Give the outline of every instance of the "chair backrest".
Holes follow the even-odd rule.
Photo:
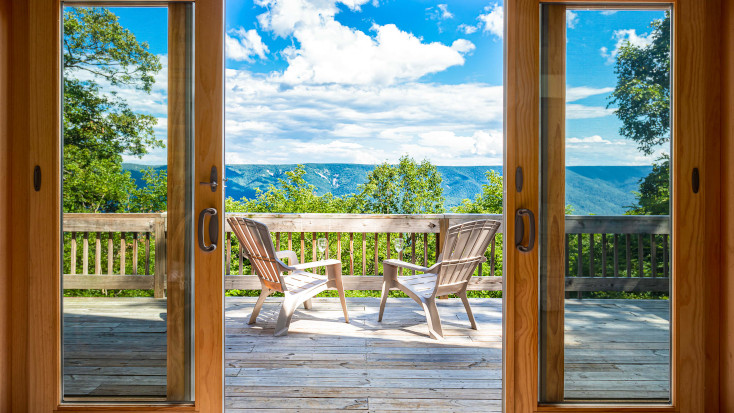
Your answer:
[[[244,248],[247,254],[247,257],[256,273],[263,280],[265,280],[268,287],[282,292],[281,278],[280,276],[283,271],[283,266],[280,260],[277,258],[275,248],[269,231],[266,225],[248,218],[236,217],[229,217],[227,221],[240,242],[240,246]]]
[[[436,288],[453,285],[461,287],[468,282],[479,263],[485,260],[485,253],[490,242],[495,235],[502,222],[493,220],[479,220],[464,223],[453,226],[448,229],[445,244],[441,256],[441,265],[438,272]]]

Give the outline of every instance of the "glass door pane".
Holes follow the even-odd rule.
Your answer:
[[[192,172],[192,63],[193,5],[181,3],[154,7],[97,7],[63,6],[63,92],[62,271],[62,351],[64,400],[154,400],[183,401],[192,400],[191,304],[193,223]]]
[[[671,140],[670,117],[671,52],[671,9],[666,7],[610,9],[543,5],[541,21],[541,174],[540,261],[540,402],[605,400],[670,401],[670,288],[673,271],[670,264],[671,231],[670,186]]]

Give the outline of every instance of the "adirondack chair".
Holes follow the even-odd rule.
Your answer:
[[[486,261],[484,254],[490,242],[500,226],[500,221],[488,220],[479,220],[453,226],[448,229],[444,246],[439,262],[429,268],[393,259],[383,261],[383,282],[378,321],[382,321],[385,306],[390,289],[396,288],[404,292],[422,306],[426,316],[430,338],[442,339],[443,335],[441,323],[436,305],[436,297],[445,295],[455,294],[461,297],[473,330],[478,328],[470,307],[466,292],[469,280],[479,263]],[[424,273],[408,276],[398,276],[399,267]]]
[[[241,244],[245,248],[246,256],[252,265],[261,283],[261,292],[252,313],[248,324],[254,324],[266,297],[275,292],[283,292],[284,298],[276,325],[274,336],[286,335],[295,309],[303,303],[306,309],[311,309],[311,298],[327,289],[336,289],[339,295],[344,314],[345,322],[349,323],[344,291],[341,276],[341,261],[333,259],[299,264],[296,253],[288,250],[276,252],[267,225],[247,218],[235,217],[229,217],[227,221]],[[317,267],[326,267],[327,276],[310,273],[302,270]],[[290,265],[286,265],[281,259],[287,258]]]

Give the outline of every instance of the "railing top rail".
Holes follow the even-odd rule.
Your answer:
[[[504,220],[501,214],[322,214],[310,213],[296,214],[274,213],[227,213],[227,216],[237,216],[248,217],[265,223],[273,232],[333,232],[400,233],[439,233],[441,220],[448,220],[449,225],[480,219]],[[618,234],[671,234],[671,229],[669,216],[566,216],[565,225],[566,233],[573,234],[601,233]],[[166,213],[83,214],[68,213],[63,215],[63,231],[68,232],[145,232],[154,231],[155,225],[166,224]],[[225,223],[225,231],[231,231],[230,227]],[[502,226],[498,232],[504,232]]]
[[[565,231],[569,234],[586,234],[590,233],[597,234],[601,233],[618,234],[671,234],[671,221],[668,215],[661,216],[639,215],[625,215],[623,216],[566,216],[565,225]]]
[[[450,225],[473,220],[486,219],[502,220],[502,215],[494,214],[312,214],[308,213],[300,214],[246,213],[227,213],[227,216],[247,217],[262,222],[267,225],[272,232],[360,232],[375,233],[391,232],[428,233],[439,233],[441,220],[447,219]],[[231,231],[227,224],[224,230]]]
[[[107,213],[101,214],[88,214],[66,213],[63,215],[62,228],[64,232],[151,232],[155,230],[156,224],[160,223],[165,226],[167,214],[163,213],[148,214],[144,213],[138,214],[133,213],[111,214]]]

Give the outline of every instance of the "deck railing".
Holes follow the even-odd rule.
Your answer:
[[[451,214],[419,215],[297,214],[236,214],[227,215],[247,216],[266,223],[273,233],[276,248],[294,250],[302,262],[320,259],[316,239],[328,238],[328,247],[323,255],[330,258],[338,257],[342,260],[345,288],[355,290],[379,290],[381,286],[381,260],[395,257],[426,266],[435,262],[447,228],[457,223],[484,218],[502,220],[502,215]],[[668,291],[670,266],[669,217],[637,216],[567,216],[566,221],[566,291]],[[156,297],[164,297],[166,266],[166,213],[160,214],[65,214],[63,219],[65,256],[63,285],[65,289],[153,289]],[[259,289],[260,286],[229,227],[225,224],[225,289]],[[502,239],[494,238],[487,252],[488,262],[479,267],[468,288],[474,290],[497,291],[502,289]],[[391,241],[397,237],[406,239],[405,249],[397,254]]]

